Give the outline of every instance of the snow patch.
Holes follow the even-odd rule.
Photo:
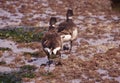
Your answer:
[[[1,39],[0,40],[0,47],[5,48],[10,48],[14,53],[18,53],[27,52],[33,53],[39,50],[38,49],[32,50],[34,49],[28,48],[17,48],[18,44],[17,46],[16,43],[12,41],[4,39],[5,40]]]
[[[13,71],[18,71],[18,68],[13,68],[2,66],[0,66],[0,72],[3,73],[7,73],[5,72],[9,73]]]

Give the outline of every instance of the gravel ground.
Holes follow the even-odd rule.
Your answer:
[[[58,24],[63,21],[65,20],[66,9],[70,7],[73,8],[75,14],[74,19],[75,24],[78,26],[79,30],[79,34],[78,39],[74,41],[74,45],[71,54],[68,54],[64,52],[62,54],[62,66],[57,66],[51,65],[50,70],[53,73],[49,75],[45,75],[48,68],[47,66],[40,66],[48,61],[46,57],[41,48],[41,44],[39,42],[23,43],[17,43],[11,40],[4,39],[0,39],[0,47],[4,48],[6,47],[12,49],[8,51],[4,51],[0,50],[0,61],[3,61],[7,63],[5,64],[0,65],[0,72],[7,72],[5,71],[11,72],[24,65],[35,65],[37,68],[36,72],[35,70],[36,77],[31,79],[29,78],[24,78],[22,79],[24,83],[120,83],[120,14],[111,11],[110,2],[106,0],[99,1],[95,0],[95,1],[91,0],[87,1],[87,0],[82,1],[78,0],[75,1],[71,0],[28,0],[18,0],[20,1],[12,0],[14,1],[1,0],[0,3],[0,28],[3,28],[7,26],[41,26],[48,26],[48,22],[50,17],[55,15],[58,19]],[[28,54],[25,55],[24,52],[29,52],[30,50],[31,54],[33,52],[39,51],[39,57],[32,57]],[[32,60],[34,61],[29,61]]]

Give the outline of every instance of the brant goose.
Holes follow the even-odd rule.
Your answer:
[[[72,19],[73,14],[73,10],[72,9],[68,9],[66,15],[66,21],[59,24],[58,29],[58,34],[59,32],[62,39],[62,42],[70,41],[70,52],[72,48],[72,41],[76,39],[78,34],[78,29],[74,23]],[[63,48],[64,50],[64,47]]]
[[[60,35],[57,33],[56,29],[55,24],[57,21],[55,17],[51,17],[49,24],[49,28],[48,32],[45,33],[42,39],[42,43],[43,49],[47,56],[49,61],[48,64],[50,65],[52,62],[53,61],[49,59],[53,59],[51,58],[55,57],[58,55],[59,55],[59,60],[61,58],[61,54],[60,51],[62,47],[62,43]]]

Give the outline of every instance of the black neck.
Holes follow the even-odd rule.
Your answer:
[[[67,14],[66,18],[67,16],[66,21],[72,21],[72,16],[68,16]]]

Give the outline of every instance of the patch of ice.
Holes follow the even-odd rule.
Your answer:
[[[102,76],[102,79],[111,79],[109,80],[114,79],[119,82],[120,82],[120,76],[118,77],[113,77],[109,76],[108,71],[107,70],[99,69],[97,70],[96,71],[100,74],[104,74],[106,75]]]
[[[118,32],[119,33],[120,32],[120,28],[115,28],[111,31],[114,32]]]
[[[107,37],[109,38],[104,38],[95,40],[91,39],[87,40],[89,43],[89,44],[94,46],[97,45],[101,45],[109,42],[113,40],[115,38],[113,37]]]
[[[106,20],[105,15],[90,15],[90,17],[95,18],[97,18],[103,21]]]
[[[46,64],[48,61],[47,57],[42,57],[44,58],[36,58],[38,59],[34,58],[33,58],[30,60],[36,59],[37,60],[30,62],[26,61],[24,62],[28,65],[34,65],[38,67],[39,67],[43,64]]]
[[[116,16],[111,16],[113,20],[117,20],[116,21],[120,20],[120,17]]]
[[[7,63],[5,64],[9,64],[16,58],[14,56],[10,55],[10,53],[6,51],[2,54],[4,55],[0,58],[0,61],[5,61]]]
[[[8,12],[4,10],[0,9],[0,16],[2,16],[10,18],[11,20],[14,19],[14,20],[20,18],[22,18],[24,15],[22,13],[16,12],[15,15]]]
[[[77,46],[72,46],[72,53],[75,53],[77,49]]]
[[[82,81],[79,79],[74,79],[69,82],[71,83],[80,83]]]
[[[77,57],[84,61],[88,61],[89,59],[90,58],[83,56],[85,55],[80,55]]]
[[[85,16],[78,16],[79,21],[80,20],[84,20],[85,18]]]
[[[63,59],[67,59],[68,57],[69,56],[65,54],[61,54],[61,58]]]
[[[8,40],[4,39],[0,39],[0,47],[5,48],[9,48],[15,53],[28,52],[33,53],[37,51],[38,51],[38,49],[32,50],[34,49],[26,48],[17,48],[17,46],[15,42]]]
[[[13,68],[2,66],[0,66],[0,72],[2,73],[6,73],[7,72],[8,73],[14,71],[18,71],[18,68]]]
[[[0,7],[0,16],[9,17],[12,15],[8,12],[4,10],[3,11]]]
[[[42,21],[40,21],[38,25],[38,26],[43,27],[48,27],[49,25],[49,23],[46,23]]]
[[[56,0],[58,4],[63,4],[63,2],[59,0]]]
[[[52,63],[49,67],[48,64],[44,69],[46,70],[44,71],[49,71],[50,72],[54,70],[55,69],[55,65],[53,64]]]
[[[96,24],[97,22],[95,18],[92,18],[88,20],[88,23],[92,24]]]
[[[89,78],[84,74],[80,75],[85,79]]]
[[[102,76],[102,79],[113,79],[119,82],[120,83],[120,76],[116,77],[111,77],[107,74],[108,75]]]
[[[41,14],[40,17],[40,18],[45,19],[49,16],[45,14]]]
[[[80,42],[82,38],[77,38],[76,41],[78,44],[79,46],[80,44]]]
[[[2,28],[6,26],[8,26],[15,25],[13,26],[18,25],[21,23],[21,19],[23,16],[24,15],[18,12],[17,13],[17,9],[16,9],[16,13],[15,14],[11,14],[11,13],[4,10],[0,9],[0,16],[3,16],[8,18],[9,19],[4,19],[0,21],[0,28]]]
[[[65,74],[63,73],[61,73],[61,77],[65,77]]]
[[[49,5],[47,0],[40,0],[42,1],[42,5],[46,7]]]
[[[4,24],[4,26],[16,26],[20,24],[21,22],[21,20],[17,20],[19,21],[13,21],[15,22],[10,21],[6,21]]]
[[[87,27],[83,25],[77,25],[77,28],[78,26],[80,30],[83,31],[87,29]]]
[[[107,74],[106,76],[102,76],[102,79],[113,79],[113,77],[111,77]]]
[[[105,16],[103,15],[101,16],[97,16],[97,18],[104,21],[105,20],[106,20]]]
[[[45,13],[48,14],[56,14],[56,12],[54,12],[50,7],[46,9]]]
[[[96,71],[100,74],[105,74],[105,76],[102,76],[102,79],[113,79],[113,77],[111,77],[108,75],[108,71],[107,70],[99,69],[97,70]]]
[[[18,19],[23,17],[24,15],[22,13],[16,12],[14,16],[14,14],[9,17],[12,19]]]
[[[120,75],[119,77],[115,77],[115,80],[119,82],[120,83]]]
[[[47,7],[48,5],[48,3],[42,3],[43,6]]]
[[[97,51],[95,52],[99,53],[103,53],[107,52],[108,48],[107,46],[103,45],[97,45],[99,46],[95,46],[97,47]]]
[[[96,70],[99,74],[106,74],[107,75],[109,73],[107,72],[109,71],[105,70],[98,68],[100,69]]]
[[[18,2],[16,1],[6,1],[6,4],[9,5],[16,3]]]
[[[83,22],[79,20],[74,20],[75,25],[76,24],[79,24]]]
[[[38,18],[42,15],[40,14],[34,14],[32,18],[34,19],[37,18]]]
[[[108,20],[104,21],[104,24],[108,24],[112,22],[112,20]]]

